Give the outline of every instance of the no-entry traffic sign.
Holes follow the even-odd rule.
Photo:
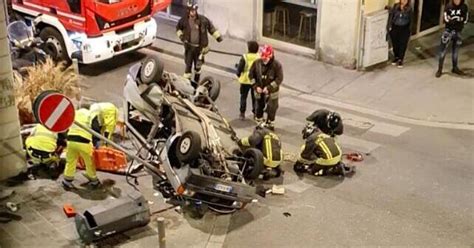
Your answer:
[[[52,91],[48,91],[42,93],[35,99],[33,107],[33,111],[37,121],[53,132],[64,132],[70,128],[74,121],[75,113],[74,107],[70,99],[63,95],[57,92]]]

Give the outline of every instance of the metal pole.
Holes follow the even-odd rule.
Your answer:
[[[166,248],[166,244],[165,229],[165,222],[164,224],[165,219],[163,217],[159,217],[157,218],[158,232],[159,244],[159,248]]]
[[[142,163],[148,169],[152,171],[162,178],[163,179],[165,178],[159,170],[153,166],[153,165],[125,149],[119,145],[103,136],[90,128],[74,120],[74,124],[87,131],[93,135],[94,136],[105,142],[115,148],[123,152],[128,156],[137,160]]]

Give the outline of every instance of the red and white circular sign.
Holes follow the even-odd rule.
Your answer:
[[[53,92],[41,98],[36,110],[37,112],[38,121],[52,132],[64,132],[70,128],[74,121],[75,113],[73,104],[70,99],[59,93]]]

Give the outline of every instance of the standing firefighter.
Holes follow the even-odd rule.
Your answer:
[[[202,15],[197,14],[198,5],[189,1],[187,7],[187,15],[180,19],[176,27],[177,35],[184,44],[185,52],[185,65],[186,65],[184,77],[188,79],[192,79],[192,69],[194,64],[194,86],[199,82],[201,72],[201,68],[204,62],[204,56],[209,51],[208,42],[209,44],[207,33],[208,32],[219,42],[223,41],[221,35],[208,18]]]
[[[243,120],[245,117],[247,102],[248,93],[250,92],[252,104],[252,111],[255,119],[255,100],[254,91],[252,87],[252,82],[249,77],[249,73],[250,69],[255,61],[259,58],[258,52],[259,46],[255,40],[247,42],[248,49],[248,53],[242,55],[242,57],[239,62],[237,70],[237,75],[239,78],[238,80],[240,84],[240,113],[239,118]]]
[[[105,136],[106,138],[111,139],[113,134],[115,130],[116,125],[118,116],[118,110],[114,104],[106,102],[101,103],[95,103],[90,106],[90,109],[92,117],[92,122],[95,123],[97,122],[100,127],[100,131],[101,135]],[[100,141],[94,137],[94,145],[97,149],[100,145]]]
[[[282,172],[280,165],[283,159],[283,155],[282,151],[280,138],[274,133],[264,127],[262,123],[255,128],[253,133],[248,137],[243,138],[238,141],[239,146],[240,146],[244,149],[251,148],[255,148],[261,151],[264,157],[264,164],[266,169],[259,174],[263,174],[263,179],[267,180],[273,177],[279,177]]]
[[[460,75],[464,75],[463,71],[459,69],[458,64],[458,56],[460,47],[462,43],[461,34],[465,24],[468,22],[468,17],[469,15],[467,6],[464,2],[464,0],[451,0],[446,6],[444,13],[444,21],[446,25],[445,29],[441,37],[441,42],[439,50],[439,54],[438,69],[435,76],[439,78],[442,74],[444,61],[449,44],[452,43],[452,73]]]
[[[342,151],[335,138],[321,132],[315,126],[306,126],[303,132],[303,139],[305,139],[305,143],[302,148],[302,151],[297,161],[294,165],[294,172],[301,173],[307,172],[313,175],[323,176],[330,173],[334,174],[343,175],[347,172],[351,172],[351,169],[345,166],[342,162]]]
[[[58,167],[60,158],[59,158],[62,147],[66,147],[66,137],[64,133],[57,134],[50,131],[47,128],[40,124],[38,124],[33,130],[29,137],[25,140],[26,151],[28,156],[28,160],[34,167],[41,166],[48,166],[46,167],[51,170]]]
[[[256,97],[256,115],[255,120],[259,123],[265,122],[263,118],[263,113],[265,108],[267,114],[266,127],[274,131],[274,123],[278,106],[279,89],[283,79],[283,73],[282,66],[274,57],[273,47],[265,44],[260,50],[260,58],[255,61],[250,70],[249,75],[250,79],[254,80],[254,88],[256,92],[255,99]]]
[[[86,169],[86,176],[89,180],[88,185],[95,189],[101,184],[96,175],[95,165],[93,159],[93,139],[92,134],[85,130],[74,124],[69,130],[67,138],[68,142],[67,142],[66,165],[64,172],[64,179],[61,183],[65,189],[74,189],[73,181],[74,179],[76,168],[79,158],[82,158]],[[77,109],[74,121],[90,128],[97,132],[100,132],[100,127],[97,121],[93,121],[93,115],[88,109],[82,108],[78,110]]]

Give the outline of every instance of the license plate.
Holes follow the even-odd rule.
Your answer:
[[[228,186],[220,184],[216,184],[214,188],[217,190],[225,192],[230,192],[232,191],[232,187],[230,186]]]
[[[131,41],[135,39],[135,34],[132,34],[128,35],[122,38],[122,43],[126,43]]]

